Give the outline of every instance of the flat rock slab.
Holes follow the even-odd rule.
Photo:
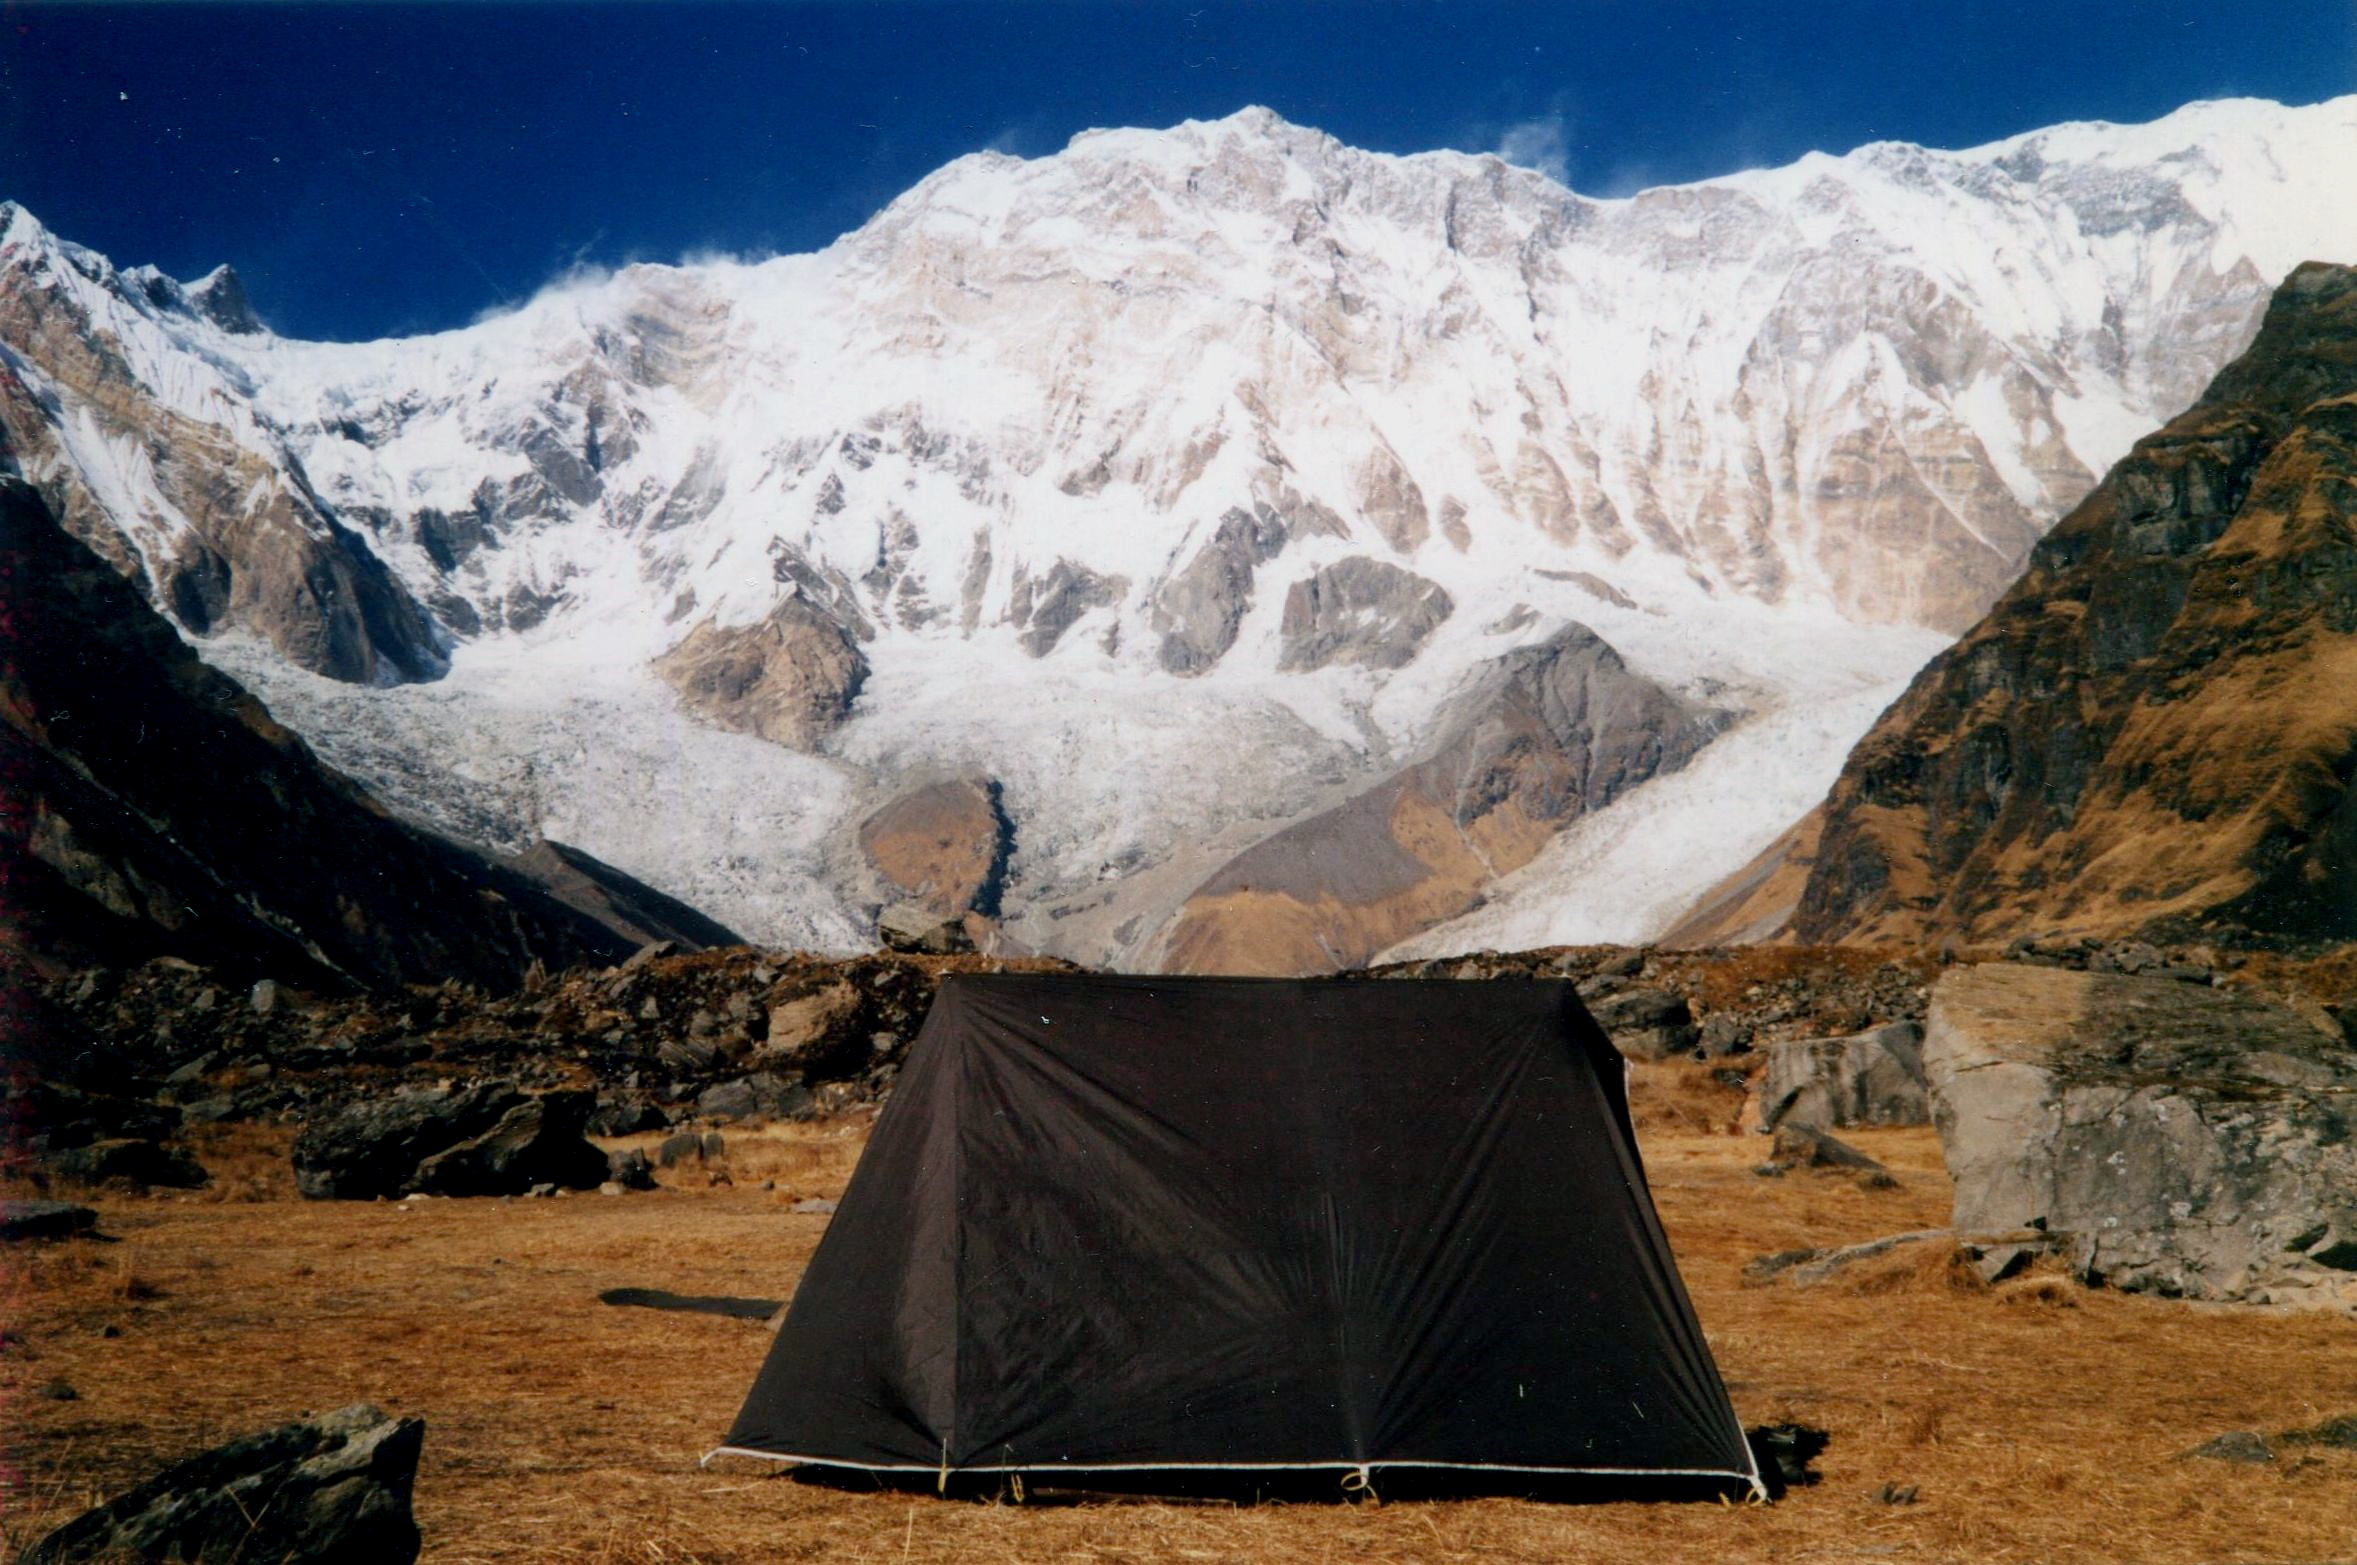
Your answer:
[[[61,1201],[37,1200],[0,1200],[0,1241],[10,1241],[72,1237],[93,1232],[98,1214],[91,1208]]]
[[[1992,963],[1947,972],[1932,993],[1922,1062],[1954,1192],[1956,1228],[1987,1233],[2035,1227],[2067,1239],[2073,1264],[2085,1279],[2134,1290],[2211,1300],[2357,1306],[2357,1090],[2357,1056],[2326,1018],[2259,997],[2158,978]]]

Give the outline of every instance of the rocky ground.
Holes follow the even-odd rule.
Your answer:
[[[740,947],[677,955],[652,946],[621,966],[536,976],[508,996],[452,983],[356,997],[318,997],[272,980],[237,984],[169,957],[132,969],[20,975],[19,1058],[34,1069],[10,1087],[17,1155],[41,1170],[80,1148],[123,1141],[178,1147],[195,1128],[224,1122],[300,1126],[399,1091],[489,1083],[592,1094],[583,1125],[593,1136],[827,1118],[874,1106],[884,1097],[943,975],[1055,964],[1043,959],[887,951],[841,961]],[[1885,1024],[1922,1023],[1942,958],[1850,948],[1751,947],[1689,952],[1587,947],[1421,961],[1371,970],[1366,979],[1556,977],[1571,980],[1624,1053],[1637,1060],[1697,1059],[1723,1088],[1747,1089],[1777,1042],[1850,1036]],[[2357,961],[2154,948],[2138,942],[2022,941],[2009,951],[1963,954],[2101,972],[2157,974],[2302,998],[2329,1025],[2357,1017]]]

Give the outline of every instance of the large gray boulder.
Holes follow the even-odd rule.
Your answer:
[[[1931,1121],[1922,1061],[1922,1028],[1914,1022],[1896,1022],[1847,1037],[1800,1040],[1771,1044],[1761,1086],[1761,1121],[1767,1129],[1785,1122],[1820,1127],[1923,1125]]]
[[[2176,981],[1995,963],[1949,971],[1933,990],[1922,1058],[1933,1110],[1955,1191],[1954,1228],[1966,1234],[2041,1228],[2064,1238],[2082,1276],[2126,1289],[2211,1300],[2357,1306],[2357,1056],[2324,1013]]]
[[[183,1561],[211,1565],[265,1561],[285,1565],[408,1565],[418,1557],[421,1539],[412,1514],[412,1491],[424,1429],[422,1419],[393,1419],[364,1403],[246,1437],[188,1459],[47,1535],[20,1556],[20,1565],[95,1565],[120,1561]]]

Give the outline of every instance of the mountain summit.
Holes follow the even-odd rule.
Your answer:
[[[2357,98],[2310,107],[2202,103],[2146,127],[2066,126],[1955,154],[1894,144],[1603,202],[1485,156],[1368,154],[1259,110],[1160,131],[1095,131],[1047,159],[961,158],[818,255],[625,270],[569,283],[469,330],[369,344],[297,343],[263,331],[230,277],[184,286],[67,244],[12,207],[0,236],[0,429],[62,519],[329,755],[402,809],[490,847],[556,834],[764,939],[833,948],[862,942],[892,889],[860,848],[859,824],[909,792],[959,778],[996,790],[1000,909],[1023,941],[1095,962],[1161,963],[1181,904],[1256,844],[1453,750],[1452,700],[1496,687],[1512,653],[1591,633],[1682,725],[1676,741],[1613,752],[1688,756],[1675,777],[1547,793],[1583,807],[1446,854],[1449,895],[1408,894],[1377,922],[1388,939],[1490,897],[1479,923],[1424,939],[1637,937],[1823,792],[1842,754],[1913,669],[2003,592],[2048,524],[2248,342],[2271,283],[2310,255],[2357,255]],[[1435,820],[1462,838],[1474,817],[1439,799]]]

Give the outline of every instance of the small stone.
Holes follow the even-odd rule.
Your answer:
[[[249,1006],[256,1014],[267,1015],[274,1013],[283,1001],[283,987],[275,980],[266,978],[255,982],[249,994]]]
[[[620,1183],[610,1180],[598,1186],[598,1193],[604,1196],[618,1197],[624,1194],[624,1188]]]
[[[2357,1450],[2357,1412],[2330,1418],[2305,1428],[2283,1432],[2278,1438],[2286,1444],[2320,1445],[2338,1449]]]
[[[1772,1152],[1773,1162],[1786,1168],[1836,1168],[1868,1173],[1888,1173],[1879,1162],[1836,1138],[1810,1126],[1788,1123],[1776,1127]]]
[[[55,1401],[78,1401],[79,1393],[68,1381],[59,1378],[51,1380],[42,1387],[40,1394],[44,1399]]]
[[[655,1188],[652,1166],[644,1151],[636,1148],[625,1148],[608,1153],[609,1182],[625,1190],[647,1190]]]
[[[1898,1485],[1885,1482],[1875,1492],[1873,1498],[1885,1505],[1906,1505],[1916,1503],[1918,1496],[1918,1487],[1914,1485]]]
[[[838,1210],[838,1202],[832,1199],[812,1197],[795,1201],[789,1209],[792,1213],[806,1215],[832,1215]]]
[[[2274,1460],[2274,1452],[2265,1439],[2255,1431],[2231,1431],[2215,1437],[2184,1454],[2191,1457],[2247,1464],[2257,1464]]]

